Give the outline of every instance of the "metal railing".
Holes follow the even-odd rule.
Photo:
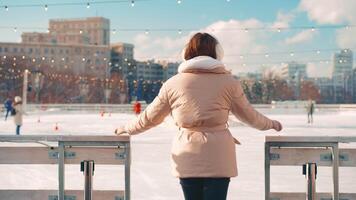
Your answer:
[[[265,140],[265,200],[306,200],[356,200],[356,193],[339,193],[339,167],[356,167],[356,149],[352,148],[344,149],[339,149],[339,143],[356,143],[356,137],[326,137],[300,136],[267,136]],[[305,165],[303,170],[307,178],[307,188],[305,193],[287,192],[270,192],[270,170],[271,166],[301,166]],[[332,168],[333,188],[332,193],[316,193],[316,187],[315,182],[317,170],[317,166],[326,166]]]
[[[131,160],[130,141],[130,136],[64,136],[42,135],[24,136],[2,135],[0,138],[0,142],[13,143],[19,144],[15,146],[0,146],[0,164],[16,164],[14,165],[25,164],[58,165],[58,190],[0,190],[0,199],[15,200],[22,199],[45,200],[78,200],[83,199],[110,200],[130,200],[130,164]],[[78,172],[83,161],[90,161],[86,172],[93,172],[94,168],[94,161],[96,165],[124,165],[125,171],[125,189],[112,191],[111,190],[95,191],[91,191],[91,177],[86,177],[85,186],[85,190],[65,190],[65,164],[78,165]],[[20,143],[38,143],[45,146],[21,146]],[[0,180],[6,180],[4,176]]]

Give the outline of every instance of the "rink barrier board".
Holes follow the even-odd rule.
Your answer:
[[[58,147],[0,147],[0,164],[58,164],[58,160],[59,152]],[[78,164],[84,160],[94,160],[96,164],[117,165],[121,165],[125,164],[125,150],[121,148],[113,148],[93,147],[89,148],[81,147],[67,147],[65,150],[65,157],[64,164]]]
[[[22,200],[26,199],[43,200],[58,200],[58,191],[56,190],[0,190],[0,195],[1,199],[12,200]],[[124,200],[124,191],[116,190],[118,191],[108,190],[93,190],[93,199],[98,200]],[[84,199],[83,192],[82,190],[66,190],[65,193],[65,200],[80,200]]]
[[[93,160],[94,159],[99,148],[99,156],[109,152],[111,155],[105,155],[104,158],[97,158],[99,163],[109,164],[109,161],[114,164],[124,164],[124,179],[125,183],[124,196],[116,196],[111,199],[115,200],[130,200],[130,177],[131,153],[130,136],[114,136],[92,135],[88,136],[84,135],[79,136],[63,135],[27,135],[23,136],[9,135],[2,135],[0,138],[2,154],[1,157],[4,158],[4,162],[10,162],[12,156],[20,156],[13,160],[18,160],[17,164],[29,162],[32,164],[30,160],[33,155],[34,157],[34,161],[38,161],[47,163],[50,159],[55,159],[48,163],[58,165],[58,190],[54,191],[58,194],[49,196],[43,199],[54,200],[74,200],[81,199],[74,196],[67,195],[69,194],[65,188],[65,165],[73,163],[78,164],[85,159]],[[26,190],[29,194],[24,198],[13,198],[16,199],[37,200],[40,198],[31,198],[31,191],[34,195],[38,192],[43,190]],[[6,193],[0,193],[0,199],[8,199],[3,197],[2,194],[6,195],[8,190],[1,190]],[[21,153],[25,153],[27,157],[22,157],[25,161],[18,161],[21,157]],[[34,154],[30,149],[35,149],[32,151],[37,151],[40,155],[35,157]],[[12,155],[7,154],[2,150],[12,151]],[[28,144],[37,145],[37,146],[27,146],[22,144]],[[83,190],[79,190],[79,195],[83,195]],[[54,142],[57,146],[55,147],[51,146]],[[14,151],[14,148],[19,148],[19,151]],[[39,144],[47,147],[38,147]],[[109,199],[111,198],[96,198],[99,199]],[[25,150],[31,151],[26,153]],[[22,195],[20,191],[18,195]],[[84,149],[88,152],[83,152]],[[43,157],[44,157],[40,159],[37,157]],[[106,195],[105,193],[100,195]]]
[[[332,137],[328,136],[266,136],[265,141],[265,200],[280,200],[276,197],[272,198],[272,194],[270,190],[270,181],[271,177],[270,171],[273,164],[278,165],[280,164],[287,165],[308,164],[301,161],[307,161],[315,164],[321,160],[327,160],[324,162],[331,162],[332,176],[333,184],[332,182],[333,189],[331,197],[320,198],[320,200],[353,200],[356,193],[351,193],[347,194],[350,198],[350,199],[342,197],[339,191],[339,168],[342,162],[346,162],[350,160],[350,155],[345,155],[349,150],[352,154],[353,150],[347,149],[339,149],[339,143],[356,143],[356,137],[348,136],[336,136]],[[292,200],[295,198],[287,196],[292,194],[288,192],[279,192],[278,194],[285,199]],[[313,150],[317,152],[311,155],[308,155]],[[303,153],[297,153],[298,149],[304,151]],[[278,153],[285,153],[282,151],[286,151],[286,155],[282,155]],[[303,199],[303,196],[298,198],[298,193],[296,199]],[[293,160],[293,154],[297,159]],[[324,151],[327,147],[329,151]],[[282,162],[277,160],[285,160]],[[286,199],[283,195],[287,195]],[[288,159],[284,156],[289,156]],[[353,161],[348,164],[353,164]],[[278,193],[274,192],[275,196]],[[329,152],[331,152],[331,157],[329,153]],[[351,158],[353,159],[353,154]]]
[[[315,163],[319,166],[332,166],[332,153],[330,148],[326,149],[327,148],[278,148],[275,147],[270,149],[270,165],[281,166],[300,166],[306,163]],[[356,167],[356,149],[339,149],[339,167]]]
[[[304,193],[286,193],[276,192],[272,192],[270,195],[270,200],[306,200],[306,194]],[[316,193],[316,200],[333,200],[332,194],[330,193]],[[340,200],[356,200],[356,194],[350,193],[340,193],[339,196]]]

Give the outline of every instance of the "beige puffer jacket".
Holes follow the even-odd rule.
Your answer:
[[[236,116],[239,120],[251,126],[260,130],[267,130],[272,128],[272,121],[256,111],[249,103],[238,80],[233,77],[230,72],[226,70],[223,64],[219,61],[207,56],[200,56],[184,62],[178,68],[179,73],[164,83],[158,95],[154,100],[138,118],[137,120],[125,126],[126,131],[132,135],[145,131],[161,123],[167,115],[171,114],[176,124],[179,128],[179,132],[175,135],[172,148],[172,171],[174,176],[182,178],[189,177],[232,177],[237,176],[237,171],[235,145],[233,138],[227,126],[228,117],[230,112]]]
[[[23,116],[22,118],[23,114],[22,104],[20,101],[19,103],[15,103],[13,106],[14,110],[15,108],[16,114],[12,117],[14,117],[14,121],[15,125],[19,125],[21,126],[23,122]]]

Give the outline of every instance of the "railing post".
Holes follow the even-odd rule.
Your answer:
[[[85,160],[81,162],[81,171],[83,172],[84,176],[84,182],[85,180],[84,187],[84,200],[92,200],[92,177],[94,173],[94,161],[92,160]]]
[[[270,147],[269,143],[265,142],[265,200],[270,200]]]
[[[308,163],[304,165],[303,166],[303,174],[306,176],[307,180],[307,191],[306,200],[316,200],[316,183],[317,167],[316,163]]]

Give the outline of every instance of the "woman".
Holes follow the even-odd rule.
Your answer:
[[[222,200],[226,199],[230,177],[237,176],[235,145],[238,141],[234,139],[228,129],[227,123],[230,112],[243,122],[260,130],[274,129],[279,131],[283,128],[278,121],[269,119],[253,109],[246,98],[239,81],[234,78],[221,61],[223,57],[223,51],[217,40],[207,33],[197,33],[190,40],[186,47],[183,55],[185,60],[178,68],[178,74],[164,83],[158,95],[136,121],[115,130],[116,135],[126,133],[133,135],[143,132],[161,123],[168,114],[170,113],[179,129],[179,133],[175,136],[172,149],[172,173],[179,178],[183,191],[186,200]]]
[[[20,135],[20,129],[22,125],[23,121],[22,117],[23,113],[22,105],[22,101],[21,97],[17,96],[14,99],[13,109],[15,110],[14,121],[14,122],[16,126],[16,135]]]

